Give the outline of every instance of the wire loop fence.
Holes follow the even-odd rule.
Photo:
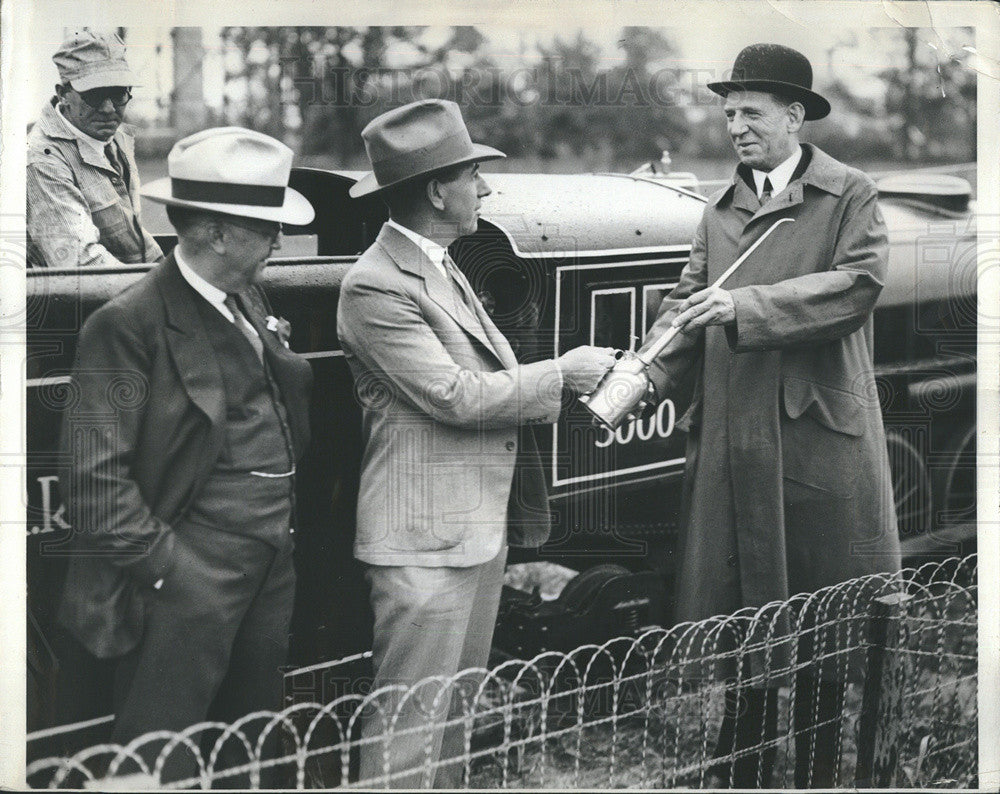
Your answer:
[[[184,731],[147,734],[126,746],[99,743],[70,755],[38,758],[27,766],[27,783],[35,787],[216,788],[434,787],[442,784],[474,788],[720,787],[977,787],[977,632],[976,561],[974,554],[896,573],[860,578],[761,608],[579,647],[568,653],[545,652],[529,660],[510,660],[490,669],[464,670],[453,679],[428,679],[412,687],[398,685],[368,692],[360,656],[290,672],[286,677],[289,706],[282,711],[251,713],[234,724],[200,723]],[[398,769],[393,754],[400,742],[419,742],[421,764]],[[366,753],[378,773],[359,780],[359,757]],[[414,727],[400,717],[414,707],[426,717]],[[455,738],[447,751],[438,759],[435,749],[446,732]]]

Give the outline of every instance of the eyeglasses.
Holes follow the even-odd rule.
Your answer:
[[[283,226],[281,222],[270,223],[265,227],[243,223],[227,218],[225,222],[229,224],[255,233],[270,240],[271,244],[275,243],[283,231]]]
[[[116,87],[112,86],[92,89],[87,91],[76,91],[87,105],[96,110],[102,108],[106,101],[110,99],[113,105],[117,109],[122,109],[132,98],[130,87]]]

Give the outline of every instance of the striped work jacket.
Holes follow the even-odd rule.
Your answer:
[[[124,263],[154,262],[162,258],[162,252],[153,237],[141,227],[138,169],[134,157],[134,140],[123,124],[112,138],[124,162],[121,175],[109,162],[88,147],[81,145],[58,116],[58,111],[52,103],[46,105],[28,138],[26,185],[27,257],[29,267],[115,266]]]

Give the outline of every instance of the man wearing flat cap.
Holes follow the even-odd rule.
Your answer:
[[[64,445],[72,462],[66,499],[76,534],[59,619],[97,658],[118,659],[113,741],[124,744],[153,729],[179,731],[208,717],[230,722],[256,709],[281,709],[281,667],[285,662],[295,580],[293,566],[295,466],[309,438],[308,401],[312,375],[308,362],[292,352],[256,281],[279,242],[283,223],[310,223],[314,210],[303,196],[287,187],[293,152],[273,137],[231,126],[203,131],[177,142],[168,157],[169,177],[150,184],[144,194],[165,205],[179,244],[163,262],[88,317],[80,334],[73,374],[74,401],[64,417]]]
[[[402,692],[429,675],[439,677],[402,702],[383,697],[372,702],[364,731],[373,742],[361,747],[361,784],[451,787],[462,783],[462,762],[447,763],[463,752],[463,724],[441,731],[451,701],[461,715],[463,702],[447,685],[458,671],[487,666],[509,545],[539,546],[549,535],[549,511],[546,487],[534,437],[527,425],[553,423],[559,416],[563,386],[577,393],[590,391],[614,362],[611,348],[579,347],[557,359],[521,364],[446,249],[458,238],[475,232],[482,200],[492,192],[478,172],[479,162],[504,157],[500,151],[472,142],[456,103],[428,99],[398,108],[375,118],[362,132],[373,169],[349,191],[355,197],[379,193],[389,208],[390,220],[343,280],[338,311],[338,335],[355,378],[357,394],[362,403],[365,441],[358,506],[355,556],[366,564],[374,617],[374,689],[395,684]],[[477,679],[459,681],[466,711],[474,706]],[[428,776],[419,773],[429,759]]]
[[[70,35],[53,57],[61,82],[29,135],[26,180],[26,201],[28,242],[27,261],[33,267],[113,266],[161,260],[162,250],[140,223],[140,186],[132,135],[121,122],[136,81],[126,62],[124,42],[115,34],[98,34],[84,27]]]
[[[694,402],[680,425],[689,431],[684,492],[684,518],[676,619],[692,621],[764,605],[864,575],[899,569],[900,558],[889,466],[872,362],[872,313],[886,275],[888,244],[873,181],[798,138],[805,121],[826,117],[831,105],[812,89],[812,67],[802,53],[776,44],[755,44],[737,55],[731,79],[708,84],[723,99],[728,131],[740,162],[731,183],[709,199],[678,286],[664,299],[646,345],[672,326],[683,330],[652,365],[650,375],[660,400],[674,389],[685,371],[694,366],[697,374]],[[727,695],[727,708],[715,753],[720,762],[711,786],[770,787],[774,749],[732,756],[776,735],[778,672],[787,672],[795,657],[782,659],[781,642],[771,657],[746,659]],[[845,671],[852,661],[832,653],[835,645],[816,627],[799,638],[799,662],[831,653],[824,663],[802,664],[795,680],[796,786],[834,786]],[[779,219],[789,218],[719,287],[709,286]],[[782,638],[780,620],[772,624],[772,640]]]

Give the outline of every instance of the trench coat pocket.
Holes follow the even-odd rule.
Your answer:
[[[702,420],[702,395],[699,393],[694,396],[688,408],[677,422],[675,427],[679,430],[689,433],[701,426]]]
[[[783,382],[785,411],[790,419],[797,419],[805,414],[831,430],[850,436],[861,436],[866,428],[860,399],[851,392],[795,377],[785,376]]]
[[[857,462],[864,451],[864,416],[855,396],[849,392],[802,379],[785,377],[783,381],[785,416],[781,423],[782,458],[785,499],[792,502],[850,498],[853,494],[858,472]]]

